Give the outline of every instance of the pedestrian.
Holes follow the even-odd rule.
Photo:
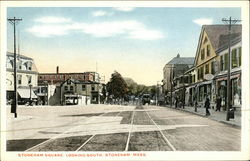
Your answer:
[[[178,97],[175,97],[175,108],[179,107],[178,106]]]
[[[198,105],[197,101],[195,101],[195,112],[197,112],[197,107]]]
[[[206,112],[206,116],[209,116],[210,114],[209,110],[210,106],[210,103],[209,98],[206,98],[205,104]]]
[[[216,111],[220,111],[221,107],[221,102],[222,100],[220,96],[218,96],[216,102]]]

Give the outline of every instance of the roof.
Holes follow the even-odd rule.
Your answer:
[[[221,47],[226,45],[228,44],[228,40],[229,34],[228,35],[229,28],[228,30],[228,25],[203,25],[203,27],[202,27],[207,34],[215,51]],[[232,25],[231,28],[231,39],[236,39],[236,38],[241,36],[242,30],[242,25]]]
[[[193,65],[194,63],[195,58],[193,57],[174,57],[172,60],[167,63],[168,64],[182,64]]]
[[[195,59],[197,60],[200,50],[201,42],[204,34],[204,30],[206,32],[209,39],[215,52],[217,53],[219,49],[224,48],[228,46],[228,31],[229,33],[228,25],[203,25],[201,31],[199,38]],[[242,25],[238,25],[234,24],[235,25],[231,25],[231,39],[234,40],[239,38],[240,36],[241,38],[242,29]],[[195,61],[196,64],[198,62],[196,61]]]
[[[34,60],[32,58],[22,55],[21,55],[17,53],[17,55],[16,53],[17,57],[19,57],[23,59],[32,60]],[[13,58],[14,55],[15,54],[11,52],[7,52],[7,56],[12,56]]]

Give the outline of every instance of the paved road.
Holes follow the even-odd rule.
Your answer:
[[[227,125],[199,116],[169,108],[153,106],[141,106],[137,107],[133,106],[105,105],[92,105],[85,107],[74,106],[52,107],[20,107],[18,110],[18,118],[14,119],[12,115],[8,115],[7,128],[6,134],[7,138],[7,150],[10,151],[240,151],[241,136],[240,129]]]

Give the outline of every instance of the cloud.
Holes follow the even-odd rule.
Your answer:
[[[109,15],[109,13],[105,11],[101,10],[97,10],[99,11],[92,12],[92,14],[95,18],[96,17],[102,16]]]
[[[47,16],[49,17],[42,17],[34,20],[35,22],[46,23],[65,23],[70,22],[72,21],[68,18],[58,17]]]
[[[201,18],[193,20],[193,22],[201,26],[204,25],[208,25],[213,24],[213,19],[205,18]]]
[[[50,25],[47,24],[43,25],[35,25],[28,29],[26,30],[29,32],[38,37],[47,37],[56,36],[65,35],[69,33],[69,29],[70,29],[68,25]]]
[[[128,12],[133,11],[135,9],[132,7],[114,7],[114,9],[119,11]]]
[[[112,37],[119,36],[125,38],[131,39],[150,40],[155,40],[159,39],[164,38],[164,36],[160,31],[154,30],[147,28],[144,24],[134,20],[126,20],[122,21],[109,21],[90,23],[78,23],[74,22],[68,23],[62,23],[54,24],[46,23],[33,25],[33,26],[27,29],[27,31],[38,37],[45,37],[60,36],[69,34],[72,32],[81,32],[81,33],[90,35],[94,37]]]

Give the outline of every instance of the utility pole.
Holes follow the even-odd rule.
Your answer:
[[[18,102],[17,95],[17,74],[16,59],[16,24],[20,21],[22,21],[22,19],[16,19],[15,17],[12,19],[7,19],[10,23],[11,24],[13,25],[14,29],[14,96],[13,101],[11,105],[11,113],[14,113],[14,116],[16,119],[17,115],[16,111]]]
[[[242,20],[231,19],[231,16],[229,19],[223,18],[222,21],[227,24],[228,24],[228,29],[229,27],[228,33],[229,31],[228,49],[228,56],[227,77],[227,112],[226,119],[228,122],[230,118],[229,115],[229,111],[231,108],[231,81],[230,77],[231,73],[230,74],[231,62],[231,30],[232,24],[234,24],[241,21]]]

